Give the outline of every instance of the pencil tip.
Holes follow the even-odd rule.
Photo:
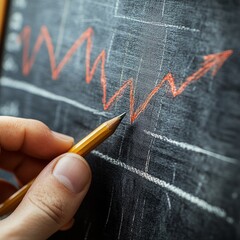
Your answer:
[[[125,111],[124,113],[123,113],[117,117],[120,119],[120,121],[125,117],[126,113]]]

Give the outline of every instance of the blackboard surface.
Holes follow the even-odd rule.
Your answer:
[[[125,111],[127,115],[120,127],[107,141],[86,157],[93,171],[93,181],[87,197],[77,213],[74,226],[70,231],[57,233],[49,239],[176,239],[180,240],[193,239],[240,239],[240,123],[240,50],[240,2],[236,0],[227,1],[149,0],[101,0],[97,1],[83,0],[49,1],[11,0],[0,82],[0,115],[10,115],[41,120],[54,130],[71,135],[78,141],[102,122]]]

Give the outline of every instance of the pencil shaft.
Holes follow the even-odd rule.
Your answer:
[[[110,130],[107,124],[106,125],[105,123],[101,125],[96,129],[80,141],[69,150],[69,152],[76,153],[82,156],[84,156],[86,155],[95,148],[108,137],[114,132]]]
[[[68,152],[79,154],[79,155],[84,156],[94,149],[95,148],[107,138],[114,133],[116,129],[121,121],[123,117],[123,115],[114,118],[102,124],[94,130],[88,135],[71,148]],[[7,214],[13,211],[19,204],[33,183],[35,179],[34,179],[20,189],[4,202],[0,205],[0,216],[6,215]]]

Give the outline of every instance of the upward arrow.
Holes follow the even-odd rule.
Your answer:
[[[227,50],[219,53],[211,54],[210,54],[203,57],[204,61],[201,65],[201,66],[198,70],[188,77],[187,78],[185,82],[180,86],[178,90],[176,90],[175,82],[170,78],[169,83],[171,87],[172,92],[174,97],[182,93],[187,86],[193,81],[195,81],[202,77],[210,71],[212,71],[212,76],[214,76],[216,75],[218,71],[227,59],[232,55],[233,51],[231,50]]]
[[[186,87],[194,81],[198,80],[210,71],[212,71],[212,76],[216,76],[217,72],[228,58],[232,55],[233,51],[231,50],[227,50],[220,53],[212,54],[204,56],[204,61],[201,65],[201,66],[198,70],[188,77],[186,79],[177,90],[175,83],[175,79],[172,74],[172,73],[169,72],[158,84],[149,94],[143,103],[134,111],[134,94],[130,92],[130,110],[131,122],[135,121],[140,114],[147,106],[152,98],[159,90],[165,82],[169,83],[172,94],[175,97],[179,95],[184,91]]]
[[[214,76],[216,75],[218,71],[227,59],[232,55],[233,51],[231,50],[227,50],[225,51],[220,53],[212,54],[202,57],[204,58],[204,62],[203,62],[202,66],[207,69],[211,69],[212,71],[212,76]]]

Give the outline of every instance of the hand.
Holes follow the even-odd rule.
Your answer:
[[[90,185],[91,179],[91,171],[88,164],[81,156],[71,153],[61,154],[67,152],[73,143],[73,138],[51,131],[47,126],[40,122],[35,120],[10,117],[0,117],[0,145],[1,149],[0,156],[0,168],[13,172],[17,178],[20,186],[24,185],[37,176],[38,176],[20,204],[13,213],[3,220],[0,221],[0,239],[46,239],[60,229],[67,229],[71,227],[73,223],[73,217],[86,194]],[[15,187],[5,181],[0,180],[0,203],[16,191]],[[51,159],[52,161],[48,164]]]

